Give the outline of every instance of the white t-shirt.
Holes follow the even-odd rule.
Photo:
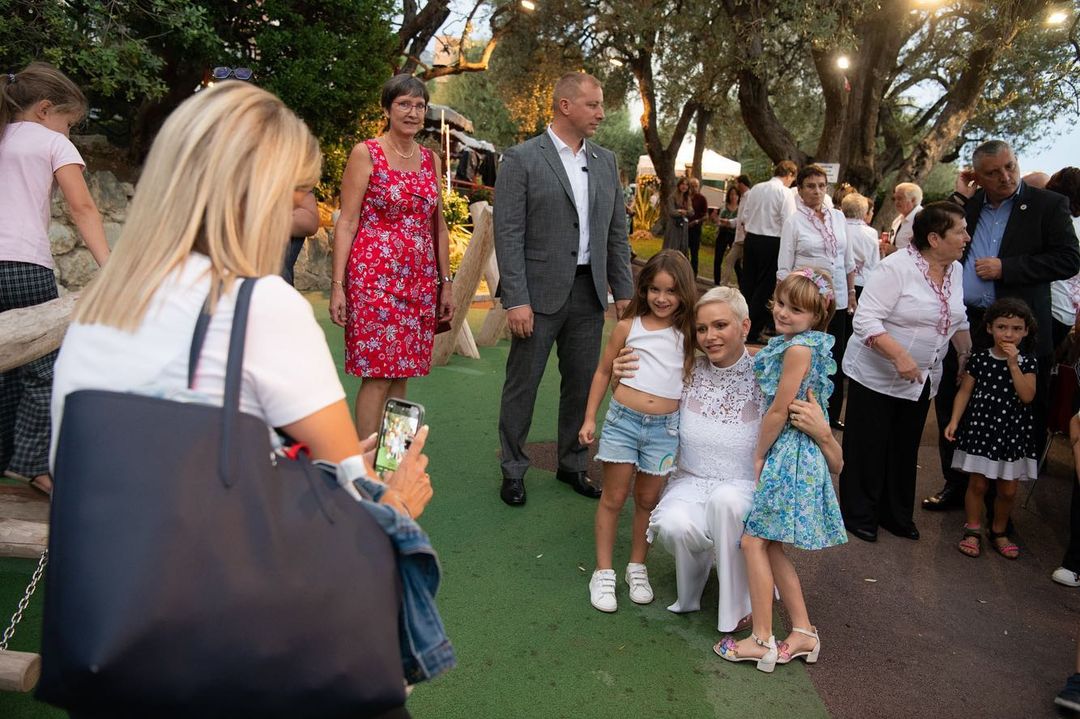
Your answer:
[[[1080,306],[1080,273],[1073,277],[1066,280],[1055,281],[1051,283],[1051,309],[1053,318],[1059,322],[1071,326],[1075,324],[1077,307]],[[1075,232],[1080,238],[1080,217],[1073,217],[1072,221]]]
[[[880,253],[878,235],[876,231],[862,220],[846,218],[848,240],[852,248],[852,253],[855,260],[855,285],[859,287],[864,286],[871,272],[876,266],[880,259]]]
[[[745,227],[745,232],[772,237],[779,237],[785,220],[795,211],[796,205],[794,196],[778,177],[774,177],[769,180],[758,184],[751,188],[743,198],[740,207],[738,218],[738,224]]]
[[[0,261],[26,262],[50,268],[54,267],[48,235],[51,197],[55,184],[54,173],[62,167],[71,164],[86,166],[81,155],[68,138],[35,122],[13,122],[6,127],[0,140],[0,186],[3,196],[0,213]]]
[[[188,358],[194,326],[210,288],[208,257],[194,253],[155,292],[141,326],[134,333],[99,324],[73,323],[68,329],[55,365],[52,399],[52,447],[50,457],[54,457],[66,394],[86,388],[160,395],[183,392],[187,385]],[[297,421],[344,398],[344,392],[323,333],[308,302],[277,275],[260,278],[252,295],[246,334],[240,404],[242,411],[260,417],[269,425],[277,428]],[[194,390],[216,404],[222,403],[229,339],[238,283],[228,295],[221,298],[210,322],[197,369]]]
[[[898,215],[892,222],[891,227],[893,234],[893,243],[897,249],[902,249],[910,245],[913,237],[913,221],[915,216],[923,209],[920,203],[915,207],[906,215]]]

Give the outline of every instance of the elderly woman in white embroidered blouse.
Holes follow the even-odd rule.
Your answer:
[[[962,267],[958,261],[969,241],[963,209],[947,201],[928,204],[915,218],[912,244],[882,260],[867,280],[854,321],[854,334],[843,365],[850,380],[844,448],[844,469],[840,478],[840,500],[846,526],[857,538],[875,542],[879,526],[901,537],[919,539],[913,519],[916,466],[919,443],[930,399],[936,394],[949,341],[953,342],[964,365],[971,343],[963,300]]]
[[[827,329],[834,339],[832,352],[838,370],[834,378],[834,391],[828,402],[829,417],[835,427],[843,428],[840,418],[844,397],[843,373],[841,367],[850,328],[850,314],[855,311],[856,303],[855,287],[855,262],[851,243],[847,236],[847,225],[843,213],[826,205],[827,181],[824,169],[817,165],[807,165],[798,172],[795,184],[799,200],[796,204],[796,212],[788,217],[783,226],[777,265],[777,280],[783,280],[794,268],[811,267],[828,272],[832,279],[836,300],[836,311]]]
[[[676,558],[677,601],[667,608],[676,613],[700,610],[700,599],[714,561],[719,585],[718,631],[731,632],[751,612],[744,560],[739,547],[744,518],[749,511],[755,484],[753,455],[765,406],[745,344],[750,325],[746,300],[735,288],[717,287],[708,291],[697,303],[695,323],[698,348],[707,354],[696,359],[689,384],[684,389],[680,404],[679,448],[676,467],[650,520],[648,540],[657,541]],[[841,451],[817,402],[795,401],[790,408],[792,425],[817,440],[833,471],[840,469]],[[614,363],[614,373],[619,376],[632,375],[636,356],[628,349]]]

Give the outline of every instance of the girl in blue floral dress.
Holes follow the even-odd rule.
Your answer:
[[[838,443],[825,444],[825,452],[815,441],[790,425],[788,408],[795,398],[818,402],[824,411],[834,386],[829,378],[837,369],[831,355],[833,338],[824,332],[835,310],[835,299],[829,274],[814,268],[797,269],[776,285],[771,308],[778,334],[755,356],[754,371],[769,407],[762,420],[755,458],[758,481],[750,513],[747,517],[741,544],[747,566],[754,632],[741,642],[728,635],[713,650],[728,661],[757,661],[757,669],[770,673],[776,665],[801,657],[808,663],[816,663],[821,645],[816,629],[810,622],[798,577],[782,546],[786,543],[804,549],[817,549],[846,543],[846,534],[829,472],[841,470],[842,458]],[[792,622],[792,633],[778,645],[772,633],[773,587],[778,588]]]

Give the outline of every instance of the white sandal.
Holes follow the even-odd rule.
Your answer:
[[[792,654],[787,651],[787,642],[781,642],[778,646],[778,651],[777,664],[786,664],[797,658],[803,658],[807,664],[813,664],[817,662],[820,648],[820,639],[815,627],[813,627],[809,630],[792,626],[792,631],[815,639],[815,646],[810,650],[801,651]]]
[[[713,647],[714,652],[723,659],[733,662],[756,661],[756,669],[769,674],[774,670],[778,657],[778,651],[774,636],[770,636],[767,642],[761,640],[754,633],[748,637],[758,645],[767,649],[766,653],[760,657],[739,657],[735,638],[729,634]]]

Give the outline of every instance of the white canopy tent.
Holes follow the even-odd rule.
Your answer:
[[[718,181],[724,181],[733,179],[741,173],[741,164],[706,148],[703,153],[702,162],[702,179]],[[695,140],[693,136],[688,135],[684,140],[677,154],[674,169],[676,176],[682,176],[693,163]],[[636,175],[649,174],[656,175],[653,164],[648,154],[639,156]]]

